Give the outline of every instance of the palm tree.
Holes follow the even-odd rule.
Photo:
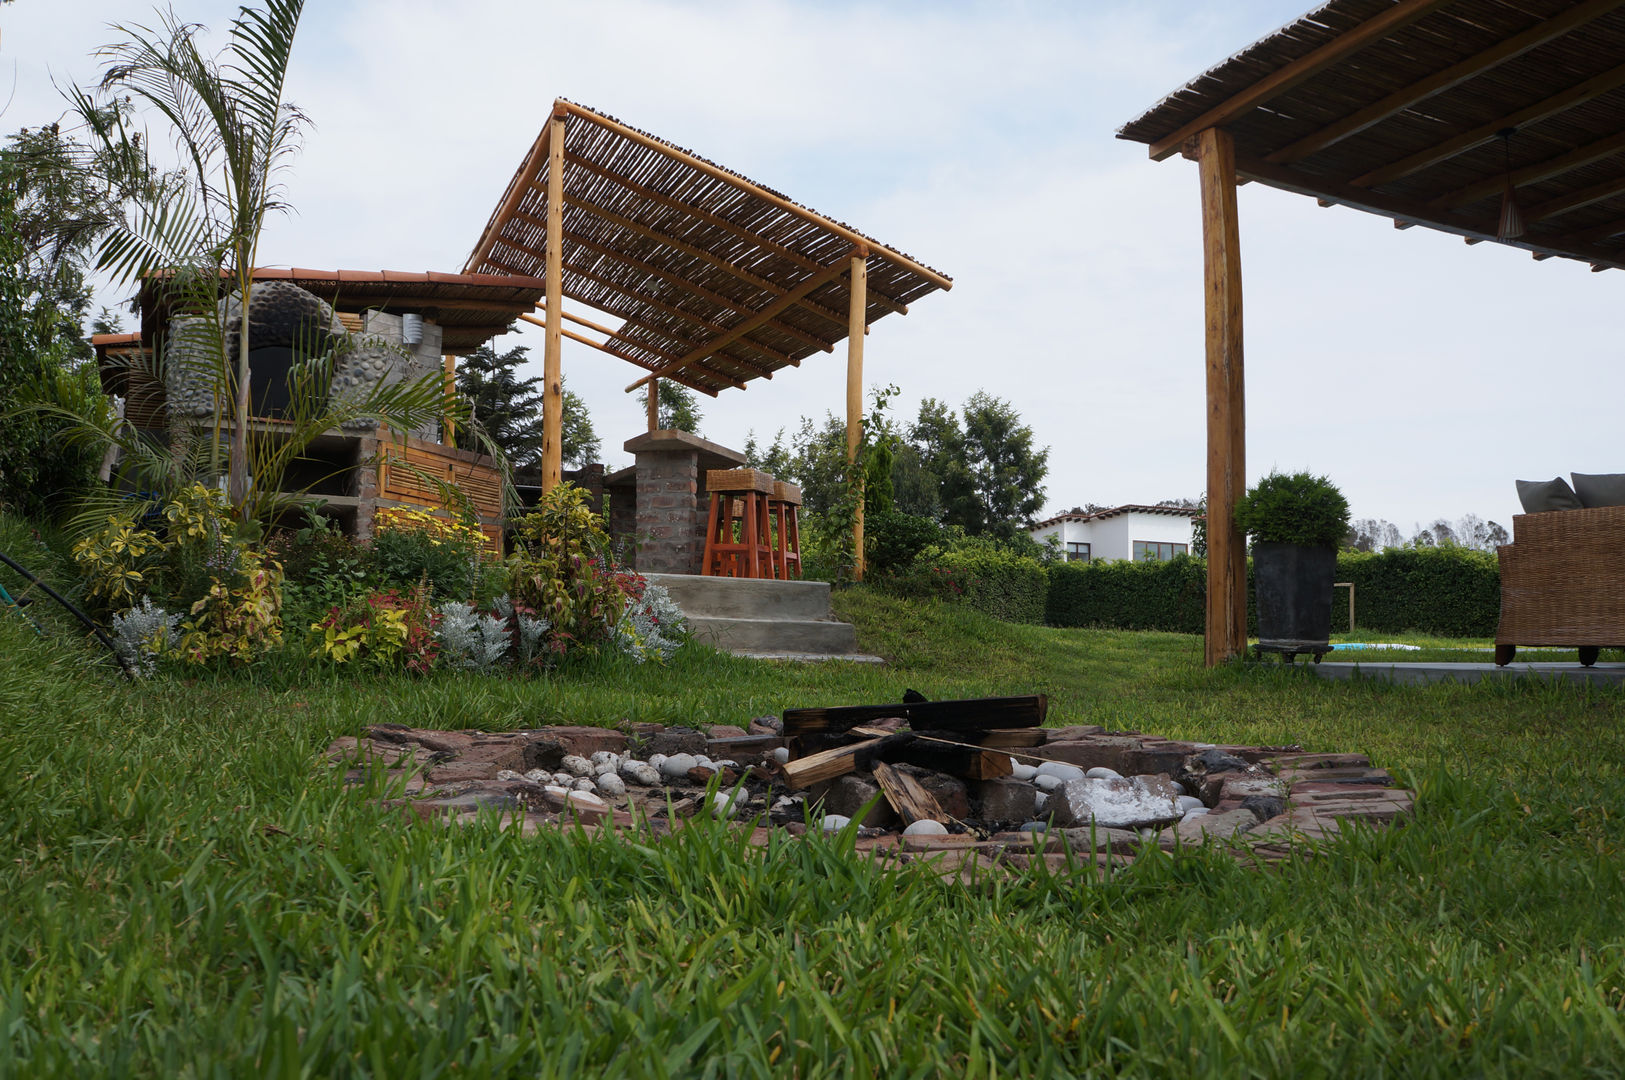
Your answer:
[[[71,89],[69,99],[107,161],[122,163],[120,175],[163,176],[162,181],[126,188],[126,214],[102,236],[97,267],[122,282],[160,280],[170,309],[212,316],[187,320],[187,351],[217,360],[209,467],[218,474],[222,428],[229,428],[231,438],[226,468],[228,498],[239,518],[262,514],[287,462],[315,437],[345,420],[372,418],[406,430],[445,407],[438,376],[378,387],[358,401],[329,402],[326,396],[335,357],[312,357],[290,380],[293,391],[304,396],[293,429],[251,444],[250,310],[260,235],[269,216],[289,209],[281,179],[310,120],[285,97],[289,60],[305,0],[266,0],[263,10],[242,6],[219,56],[204,55],[197,41],[204,28],[161,12],[158,31],[139,25],[114,25],[125,40],[99,50],[107,65],[96,90]],[[130,109],[107,109],[105,101],[129,100],[135,113],[153,111],[167,123],[180,159],[180,168],[163,174],[153,167],[141,134],[129,128]],[[240,301],[235,363],[227,354],[227,304],[218,303],[222,281],[234,285]],[[159,348],[147,377],[162,379],[163,349]],[[136,456],[154,466],[153,447],[145,447]]]

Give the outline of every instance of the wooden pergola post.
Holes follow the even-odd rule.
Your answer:
[[[1245,540],[1234,525],[1234,508],[1246,485],[1242,297],[1234,144],[1229,132],[1210,126],[1196,136],[1201,192],[1204,256],[1207,426],[1207,576],[1205,662],[1210,668],[1246,651],[1247,623]]]
[[[847,388],[847,455],[849,466],[857,460],[863,418],[863,355],[866,326],[867,292],[867,249],[855,248],[850,260]],[[860,490],[853,526],[854,552],[853,578],[862,582],[865,568],[862,481],[859,477]]]
[[[443,414],[443,444],[449,446],[455,445],[455,421],[453,415],[456,389],[455,380],[455,355],[448,353],[443,355],[443,372],[445,408]]]
[[[658,393],[659,379],[651,379],[647,385],[647,418],[648,432],[658,430]]]
[[[546,320],[544,354],[543,445],[541,486],[544,494],[562,481],[562,247],[563,173],[566,111],[556,105],[550,124],[548,144],[545,274],[546,296]]]

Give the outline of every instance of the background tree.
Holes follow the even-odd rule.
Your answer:
[[[1022,532],[1042,506],[1049,450],[1035,447],[1033,432],[1009,403],[981,391],[969,397],[959,414],[936,398],[925,398],[907,437],[913,453],[907,456],[908,466],[918,472],[893,479],[900,509],[915,513],[932,504],[922,491],[921,474],[935,480],[937,516],[943,524],[961,526],[969,535],[989,535],[1006,539]]]
[[[514,470],[540,467],[544,437],[542,377],[520,378],[519,369],[526,361],[528,346],[516,346],[499,355],[488,344],[463,358],[458,367],[457,388],[470,402],[473,418],[491,441],[501,448]],[[561,441],[561,460],[580,468],[600,459],[601,445],[584,400],[566,387],[563,391],[563,419]],[[465,449],[482,449],[475,432],[459,428],[456,443]]]
[[[669,379],[659,379],[658,383],[657,404],[657,423],[661,430],[680,430],[699,436],[699,425],[702,415],[699,409],[697,394],[690,389]]]
[[[5,437],[0,443],[0,501],[30,517],[60,517],[77,496],[90,488],[102,458],[101,449],[76,443],[65,436],[74,415],[98,425],[112,422],[111,405],[102,393],[82,324],[92,302],[86,281],[89,250],[118,209],[110,188],[96,181],[87,148],[53,125],[15,132],[0,150],[0,417],[4,417]]]

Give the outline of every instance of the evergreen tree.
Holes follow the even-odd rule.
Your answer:
[[[527,346],[517,346],[499,355],[487,344],[464,358],[458,366],[457,389],[470,400],[474,417],[489,439],[501,448],[515,470],[540,467],[544,442],[542,377],[520,378],[519,369],[526,361]],[[598,459],[602,447],[583,399],[566,387],[563,392],[563,413],[561,459],[564,464],[582,467]],[[459,430],[456,441],[461,448],[479,449],[478,441],[473,432]]]
[[[702,417],[698,405],[698,397],[694,391],[669,379],[659,379],[658,384],[657,407],[657,423],[661,430],[680,430],[699,436],[699,423]]]

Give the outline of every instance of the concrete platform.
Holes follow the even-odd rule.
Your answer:
[[[875,663],[883,660],[859,652],[854,627],[833,618],[827,582],[745,579],[668,574],[645,574],[647,581],[665,587],[687,616],[698,640],[736,655],[758,658],[805,661],[844,660]]]
[[[1587,669],[1576,662],[1514,662],[1500,668],[1492,663],[1452,662],[1378,662],[1325,662],[1305,665],[1323,678],[1348,680],[1354,678],[1380,679],[1402,685],[1422,685],[1451,681],[1464,684],[1490,680],[1532,678],[1578,685],[1587,684],[1608,687],[1625,686],[1625,663],[1599,663]]]

